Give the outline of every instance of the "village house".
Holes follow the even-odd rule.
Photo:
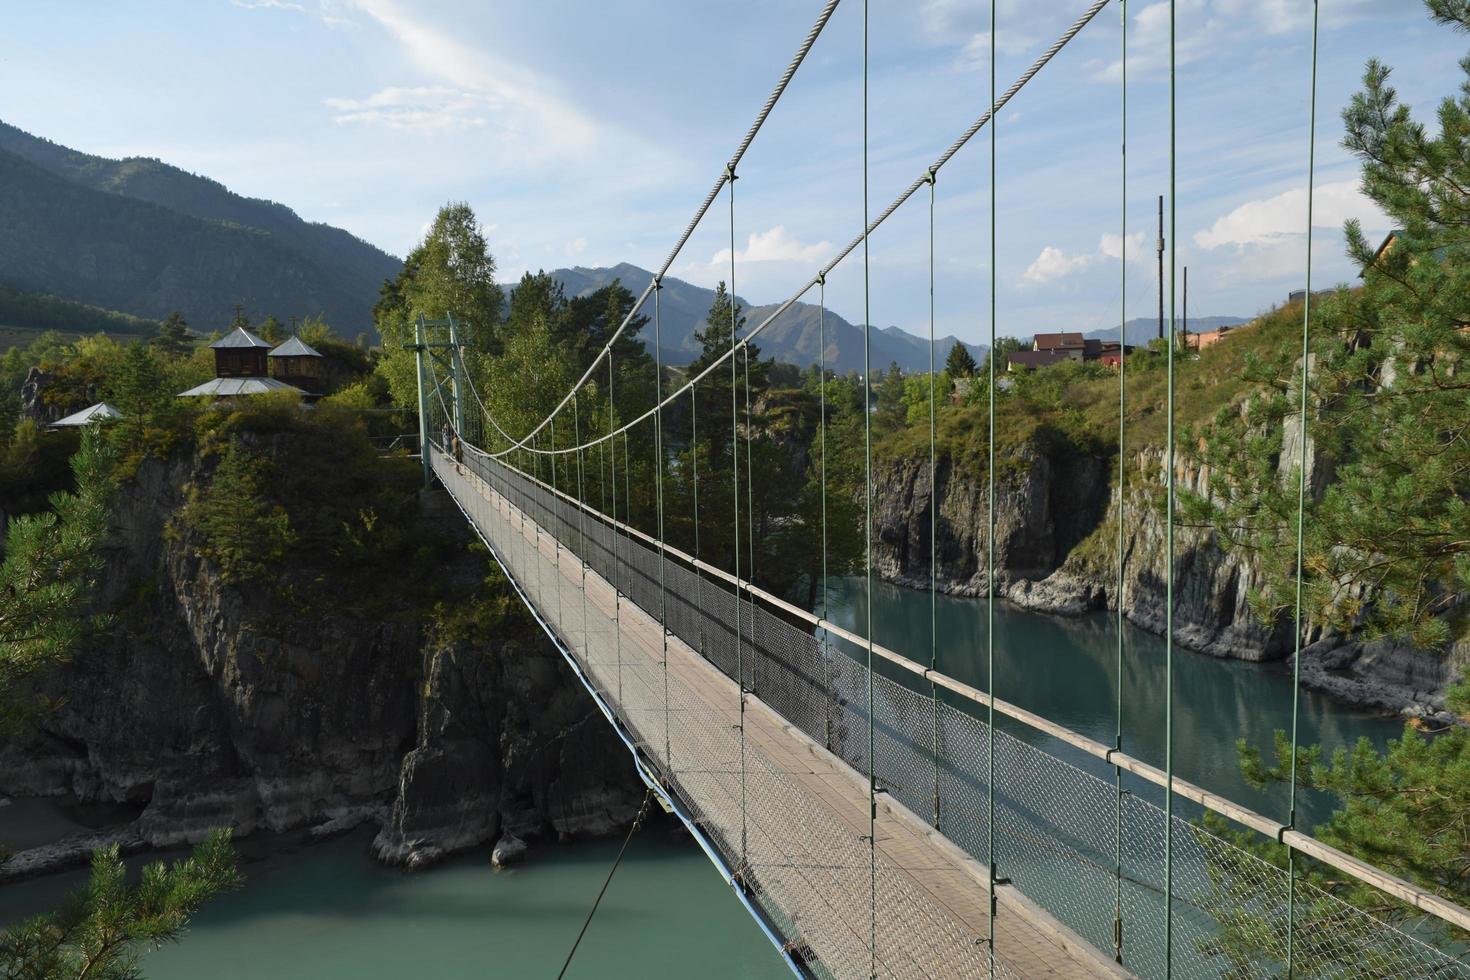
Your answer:
[[[1120,366],[1123,355],[1133,350],[1131,345],[1125,350],[1119,342],[1086,338],[1079,332],[1054,332],[1034,334],[1032,349],[1014,352],[1008,355],[1007,370],[1044,368],[1065,361],[1099,361],[1114,367]]]
[[[210,345],[215,354],[215,378],[180,394],[179,397],[211,397],[215,398],[259,394],[276,391],[290,391],[305,395],[302,389],[269,376],[268,357],[273,345],[241,327]]]

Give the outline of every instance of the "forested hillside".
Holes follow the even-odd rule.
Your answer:
[[[5,285],[27,292],[41,292],[142,317],[161,318],[176,309],[200,328],[227,323],[237,303],[253,313],[324,317],[344,337],[371,329],[371,306],[381,282],[398,273],[400,261],[338,228],[305,222],[283,205],[236,195],[216,182],[149,159],[110,160],[76,152],[0,123],[0,277]]]

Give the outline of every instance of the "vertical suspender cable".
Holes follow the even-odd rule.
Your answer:
[[[1310,319],[1312,299],[1312,262],[1315,153],[1315,124],[1317,93],[1318,32],[1320,7],[1319,0],[1313,0],[1311,85],[1309,103],[1309,129],[1306,270],[1302,332],[1300,391],[1298,430],[1299,461],[1297,514],[1294,619],[1293,696],[1292,700],[1288,827],[1295,830],[1297,786],[1297,764],[1303,619],[1302,609],[1303,597],[1304,529],[1306,492],[1308,390],[1310,358]],[[1296,851],[1288,847],[1287,980],[1294,976],[1294,959]]]
[[[615,436],[616,414],[614,398],[614,362],[612,350],[608,349],[608,395],[609,415],[608,419],[609,435],[608,450],[610,494],[612,526],[609,530],[609,544],[611,548],[609,567],[609,576],[614,587],[615,601],[613,624],[615,637],[616,677],[616,692],[619,705],[623,704],[620,609],[621,592],[618,585],[617,555],[616,450],[617,446]]]
[[[820,580],[821,598],[821,619],[826,620],[829,615],[829,599],[826,470],[827,452],[826,424],[827,418],[827,384],[825,362],[825,272],[818,276],[819,294],[819,435],[820,442],[819,474],[821,553]],[[822,633],[822,657],[824,668],[824,743],[829,752],[832,747],[832,709],[835,698],[833,671],[828,660],[830,648],[828,634],[825,628]]]
[[[734,598],[736,658],[739,705],[741,814],[741,862],[743,867],[747,857],[747,828],[745,730],[745,699],[746,689],[743,651],[741,645],[740,578],[740,519],[739,442],[737,408],[736,336],[738,312],[735,297],[735,265],[734,190],[736,176],[732,169],[727,169],[726,185],[728,190],[730,258],[730,283],[728,297],[730,308],[731,353],[730,360],[731,402],[731,442],[733,519],[731,527],[734,555],[734,571],[736,590]]]
[[[928,178],[930,188],[928,238],[929,304],[928,372],[929,404],[929,474],[930,496],[929,505],[930,527],[930,670],[937,670],[937,485],[936,421],[935,294],[935,196],[936,171],[930,169]],[[937,686],[931,676],[930,682],[933,767],[932,822],[936,829],[940,826],[941,814],[940,780],[941,770],[940,759],[941,753]]]
[[[1121,28],[1121,172],[1120,239],[1124,244],[1120,259],[1119,399],[1118,436],[1118,498],[1117,511],[1118,533],[1116,608],[1116,649],[1115,676],[1116,688],[1114,749],[1121,753],[1123,746],[1123,692],[1125,615],[1124,608],[1125,570],[1125,552],[1126,464],[1125,460],[1127,275],[1127,142],[1128,136],[1127,101],[1128,32],[1126,0],[1120,0]],[[1115,765],[1115,855],[1114,960],[1123,963],[1122,872],[1122,819],[1123,796],[1121,768]]]
[[[580,393],[573,400],[574,435],[577,445],[577,473],[578,499],[583,506],[579,507],[579,534],[581,545],[579,552],[581,571],[582,616],[584,651],[586,662],[590,667],[591,659],[591,644],[588,617],[586,589],[587,553],[585,492],[583,452],[581,448],[579,403]]]
[[[663,484],[664,459],[662,437],[662,371],[661,348],[661,277],[656,277],[654,283],[655,321],[655,396],[658,407],[655,417],[655,491],[657,511],[657,537],[659,544],[659,573],[660,607],[659,614],[661,633],[664,698],[664,722],[665,726],[664,763],[666,773],[672,773],[668,668],[668,647],[666,561]]]
[[[997,129],[992,120],[989,130],[990,140],[990,296],[990,350],[988,354],[987,572],[986,632],[987,636],[987,812],[986,825],[988,913],[987,917],[988,971],[992,980],[995,975],[995,918],[997,910],[994,820],[995,680],[995,607],[998,597],[995,581],[995,538],[996,454],[995,450],[997,302],[996,191]],[[989,105],[994,106],[996,101],[996,44],[997,0],[990,0]]]
[[[756,566],[754,540],[755,518],[753,503],[753,453],[752,449],[753,425],[750,396],[749,346],[741,347],[744,372],[746,444],[746,471],[748,546],[747,550],[748,566],[747,579],[754,585]],[[756,650],[754,629],[755,619],[755,593],[749,592],[750,613],[747,618],[750,634],[749,648],[752,652],[752,670],[751,691],[759,696],[759,686],[756,674],[761,659],[754,655]],[[735,298],[732,291],[732,304]]]
[[[1166,437],[1166,659],[1165,766],[1166,770],[1164,884],[1165,918],[1165,976],[1172,976],[1173,866],[1173,745],[1174,567],[1175,449],[1174,442],[1175,408],[1175,268],[1177,252],[1177,203],[1176,199],[1177,145],[1176,97],[1177,93],[1176,32],[1177,0],[1169,0],[1169,64],[1169,205],[1170,209],[1169,250],[1169,280],[1170,326],[1167,338]]]
[[[700,626],[700,641],[699,652],[701,656],[706,656],[704,601],[703,591],[704,579],[702,570],[698,564],[701,558],[699,522],[699,482],[698,459],[699,451],[697,435],[697,384],[690,384],[690,451],[692,464],[691,483],[693,518],[693,553],[696,563],[695,570],[699,591],[697,598],[697,604],[701,614],[698,618]]]
[[[863,201],[863,283],[864,309],[863,340],[863,399],[865,470],[865,511],[864,515],[866,608],[867,682],[866,696],[869,815],[870,897],[870,973],[876,979],[876,789],[874,752],[873,607],[875,600],[872,558],[873,485],[870,395],[871,387],[870,343],[871,322],[869,266],[868,161],[869,125],[868,74],[869,46],[869,2],[864,0],[862,11],[863,73],[862,82],[863,142],[862,165]]]
[[[624,559],[621,565],[623,571],[625,586],[624,591],[632,598],[632,555],[633,543],[632,530],[635,526],[632,511],[630,449],[631,432],[625,430],[623,434],[624,458],[625,512],[624,523],[628,529],[624,534]]]
[[[562,577],[560,569],[560,557],[562,552],[561,537],[557,523],[553,521],[550,528],[555,550],[557,605],[558,616],[565,618],[563,599]],[[557,482],[557,464],[559,457],[554,454],[549,457],[550,466],[552,495],[547,502],[548,508],[558,507],[556,494]],[[552,420],[548,430],[552,450],[556,448],[556,436],[555,419]]]

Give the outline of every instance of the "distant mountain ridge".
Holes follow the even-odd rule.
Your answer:
[[[251,316],[321,315],[343,336],[372,331],[371,310],[383,280],[397,275],[402,261],[339,228],[303,220],[283,204],[237,195],[215,181],[149,158],[108,159],[75,151],[0,122],[0,282],[18,289],[46,293],[139,316],[159,318],[178,308],[195,328],[207,331],[225,325],[239,302]]]
[[[715,292],[673,277],[664,277],[661,299],[662,349],[664,361],[677,366],[691,362],[701,351],[693,333],[703,326]],[[817,364],[821,355],[822,319],[820,306],[797,302],[761,332],[754,342],[764,356],[801,367]],[[875,371],[886,370],[892,362],[908,373],[929,370],[929,340],[893,326],[870,330],[870,360]],[[568,296],[586,295],[618,279],[636,295],[651,281],[653,273],[626,262],[609,268],[578,267],[553,270],[548,274],[561,283]],[[826,341],[824,363],[837,373],[861,372],[863,366],[862,329],[829,309],[825,313]],[[751,306],[744,297],[736,296],[746,315],[746,330],[753,329],[779,308],[780,303]],[[956,337],[935,338],[935,365],[941,367]],[[655,344],[652,323],[639,335],[650,352]],[[984,359],[985,346],[965,344],[977,361]]]
[[[1141,317],[1126,321],[1127,338],[1129,344],[1143,344],[1158,337],[1158,318]],[[1208,332],[1223,326],[1236,326],[1249,322],[1248,318],[1229,316],[1207,316],[1205,317],[1191,317],[1186,323],[1181,320],[1179,326],[1186,326],[1191,333]],[[1086,333],[1085,338],[1118,341],[1120,334],[1120,328],[1115,327]]]

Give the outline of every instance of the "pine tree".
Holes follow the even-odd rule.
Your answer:
[[[70,896],[58,912],[25,920],[0,935],[0,976],[13,980],[131,980],[141,977],[137,963],[142,953],[181,938],[191,918],[207,901],[238,886],[241,880],[229,830],[216,830],[186,858],[166,867],[161,861],[146,866],[137,884],[131,884],[116,844],[93,853],[90,878],[81,890]]]
[[[92,620],[87,611],[89,596],[103,567],[101,549],[109,531],[109,500],[115,488],[111,473],[113,458],[99,430],[89,428],[71,462],[76,484],[75,492],[54,494],[49,512],[13,517],[6,532],[4,558],[0,565],[0,730],[15,728],[37,707],[26,690],[27,681],[72,657]]]
[[[1348,252],[1363,270],[1363,288],[1313,302],[1309,424],[1311,478],[1305,518],[1305,613],[1311,622],[1349,635],[1399,635],[1430,649],[1443,647],[1465,623],[1453,613],[1470,589],[1470,404],[1470,246],[1463,234],[1470,208],[1470,84],[1439,105],[1440,133],[1431,136],[1388,85],[1389,69],[1375,60],[1368,63],[1362,90],[1344,111],[1345,145],[1363,161],[1363,189],[1400,227],[1385,249],[1366,238],[1357,222],[1347,223]],[[1402,736],[1380,751],[1365,739],[1327,761],[1320,746],[1300,747],[1295,761],[1299,785],[1335,796],[1339,809],[1312,832],[1324,841],[1462,904],[1470,897],[1470,730],[1455,724],[1430,739],[1408,724]],[[1250,369],[1259,391],[1246,406],[1226,405],[1209,426],[1183,436],[1181,446],[1203,445],[1199,460],[1213,469],[1208,495],[1184,496],[1186,521],[1206,520],[1229,548],[1250,552],[1266,581],[1253,601],[1263,619],[1288,615],[1295,594],[1298,448],[1284,440],[1299,424],[1300,349],[1284,349]],[[1230,963],[1229,977],[1275,971],[1285,944],[1283,910],[1263,908],[1251,857],[1225,853],[1211,862],[1213,893],[1203,901],[1223,928],[1204,950]],[[1386,944],[1354,941],[1339,912],[1304,891],[1297,906],[1299,934],[1320,938],[1299,948],[1296,976],[1418,976],[1422,970]],[[1307,861],[1297,863],[1305,882],[1392,922],[1413,922],[1421,916],[1366,885]],[[1239,746],[1245,777],[1258,786],[1291,778],[1292,745],[1278,730],[1272,764],[1243,739]],[[1462,0],[1425,0],[1436,21],[1461,29],[1470,28],[1470,5]],[[1285,850],[1273,842],[1234,834],[1242,849],[1284,868]],[[1463,950],[1467,938],[1432,920],[1419,935]],[[1469,682],[1451,690],[1445,707],[1470,722]],[[1217,819],[1206,824],[1216,835],[1233,836]]]
[[[263,575],[270,564],[279,560],[294,541],[287,512],[264,497],[264,489],[269,473],[268,462],[256,457],[234,438],[223,454],[206,489],[192,488],[183,510],[184,524],[199,533],[201,540],[200,553],[220,567],[222,577],[228,580],[248,580]]]
[[[170,313],[161,323],[155,337],[150,340],[150,344],[170,357],[182,356],[193,350],[193,339],[186,321],[180,312],[176,310]]]
[[[951,378],[969,378],[973,376],[978,368],[977,363],[968,349],[961,343],[956,341],[949,352],[946,360],[945,369]]]
[[[1306,514],[1306,611],[1312,623],[1345,632],[1404,637],[1426,648],[1441,648],[1453,639],[1450,613],[1470,589],[1470,431],[1470,245],[1463,233],[1470,211],[1470,89],[1445,99],[1439,107],[1440,133],[1431,136],[1388,84],[1390,69],[1375,60],[1368,63],[1363,88],[1344,111],[1345,145],[1363,161],[1363,190],[1400,228],[1381,252],[1354,220],[1347,225],[1349,254],[1363,270],[1363,288],[1313,300],[1313,348],[1309,416],[1313,489]],[[1208,498],[1186,497],[1186,516],[1211,522],[1224,542],[1255,555],[1266,580],[1254,601],[1263,619],[1284,615],[1294,601],[1299,350],[1287,348],[1252,368],[1260,390],[1244,412],[1227,405],[1210,426],[1181,440],[1182,445],[1206,444],[1201,457],[1213,474]],[[1463,27],[1455,2],[1429,4],[1439,21]]]

